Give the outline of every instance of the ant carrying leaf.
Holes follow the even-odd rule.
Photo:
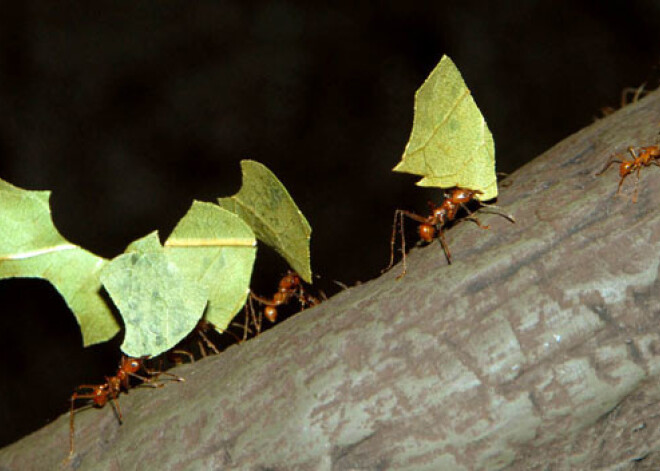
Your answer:
[[[443,249],[449,264],[451,264],[451,253],[444,236],[444,232],[448,224],[455,220],[460,209],[464,209],[468,215],[457,221],[472,220],[482,229],[489,229],[488,225],[483,225],[472,211],[467,206],[470,202],[475,200],[475,196],[481,191],[461,188],[455,188],[445,192],[445,198],[439,207],[430,202],[431,214],[425,217],[409,211],[399,209],[395,210],[391,241],[390,263],[384,271],[390,270],[394,263],[394,256],[397,228],[401,235],[402,271],[397,278],[403,277],[407,273],[404,225],[404,216],[409,218],[419,223],[418,230],[421,241],[429,243],[437,237]],[[482,202],[482,211],[497,214],[515,223],[514,216],[495,210],[490,210],[486,208],[497,208],[491,205],[486,207]]]
[[[302,309],[319,304],[320,300],[307,292],[300,277],[296,272],[289,270],[280,280],[278,284],[278,291],[274,293],[271,298],[263,298],[253,293],[249,294],[252,299],[265,306],[262,314],[272,323],[276,322],[278,315],[278,307],[288,303],[294,298],[298,300]],[[256,319],[253,320],[259,332],[260,323]]]
[[[436,237],[440,242],[450,264],[451,254],[444,237],[446,225],[455,219],[461,207],[468,213],[465,219],[473,220],[483,229],[489,228],[480,223],[467,206],[471,201],[483,202],[495,199],[498,194],[494,141],[486,122],[458,69],[448,56],[444,56],[417,91],[415,97],[413,128],[401,160],[393,171],[417,174],[423,177],[416,185],[437,187],[445,189],[445,198],[440,206],[432,205],[430,216],[421,216],[410,211],[396,210],[394,215],[389,270],[394,262],[394,250],[397,227],[401,227],[403,270],[399,277],[406,273],[406,256],[403,226],[404,216],[419,223],[419,234],[422,241],[430,242]],[[491,211],[496,213],[514,222],[513,216],[499,212]]]

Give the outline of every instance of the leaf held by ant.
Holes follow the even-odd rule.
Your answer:
[[[460,187],[480,191],[474,197],[482,202],[496,198],[498,193],[495,169],[495,153],[493,137],[485,121],[459,71],[449,57],[444,56],[415,94],[415,107],[413,128],[400,163],[395,167],[394,171],[416,174],[424,177],[416,185],[445,188]]]

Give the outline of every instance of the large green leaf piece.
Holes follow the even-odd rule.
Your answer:
[[[170,259],[158,240],[157,231],[130,245],[128,252],[113,259],[101,272],[101,281],[118,309],[125,323],[125,337],[121,348],[124,353],[133,357],[154,356],[169,350],[193,330],[204,311],[207,301],[207,292],[200,284],[191,279]]]
[[[49,203],[50,191],[32,191],[21,189],[0,179],[0,278],[25,277],[46,279],[56,288],[74,314],[82,332],[84,346],[107,341],[119,331],[119,326],[109,307],[100,295],[101,284],[98,276],[107,261],[67,241],[56,229],[52,221]]]
[[[184,274],[204,288],[209,301],[205,316],[220,332],[226,328],[239,310],[243,307],[248,295],[251,276],[256,254],[256,240],[254,232],[240,217],[214,204],[195,201],[189,211],[177,225],[165,243],[165,252]]]
[[[297,273],[308,283],[312,283],[312,275],[310,263],[310,243],[311,227],[283,185],[272,172],[260,163],[250,160],[242,160],[241,165],[243,176],[242,186],[238,193],[230,197],[219,198],[218,202],[220,206],[236,214],[246,221],[253,230],[258,239],[278,252]]]
[[[458,187],[481,191],[480,200],[486,201],[497,197],[497,183],[495,171],[495,155],[493,138],[486,123],[460,73],[449,57],[444,56],[415,94],[414,118],[412,131],[401,161],[393,170],[424,176],[416,185],[445,188]]]

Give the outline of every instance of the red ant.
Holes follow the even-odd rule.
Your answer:
[[[271,299],[262,298],[251,292],[251,298],[266,306],[264,307],[264,316],[272,323],[276,322],[278,314],[278,306],[286,304],[294,297],[298,299],[303,309],[308,306],[312,306],[320,303],[319,299],[311,295],[304,289],[301,278],[296,272],[289,270],[286,275],[280,279],[277,292],[273,295]]]
[[[162,374],[172,376],[174,381],[184,381],[184,379],[170,373],[158,372],[147,369],[142,359],[126,357],[122,357],[119,367],[115,376],[105,377],[106,382],[102,384],[81,385],[77,387],[70,399],[71,404],[70,413],[70,442],[69,459],[74,454],[74,405],[76,400],[85,399],[91,399],[93,407],[101,408],[110,400],[111,400],[117,414],[119,422],[122,423],[123,419],[119,405],[118,397],[123,389],[126,393],[130,387],[130,376],[141,380],[143,385],[151,387],[163,387],[162,383],[157,384],[151,383],[152,379]],[[136,373],[142,368],[150,377],[141,376]],[[81,389],[91,391],[84,393],[80,393]]]
[[[631,146],[628,150],[632,157],[632,161],[616,157],[623,157],[619,154],[612,155],[603,169],[595,175],[600,175],[606,171],[614,162],[620,163],[619,168],[619,173],[620,179],[616,195],[619,194],[624,180],[629,175],[635,172],[636,177],[634,194],[632,199],[633,203],[637,202],[639,180],[641,168],[645,166],[655,165],[660,166],[657,159],[660,159],[660,147],[656,146],[638,147],[637,150],[638,154],[635,153],[635,148]]]
[[[451,253],[444,237],[444,230],[447,225],[456,218],[458,211],[462,208],[466,210],[468,214],[464,219],[469,219],[473,221],[482,229],[489,229],[488,225],[482,225],[478,219],[467,206],[481,191],[456,187],[445,192],[445,197],[441,205],[437,206],[430,201],[431,215],[424,217],[409,211],[399,209],[395,211],[391,241],[391,252],[390,263],[384,271],[390,270],[394,263],[394,248],[396,240],[397,224],[400,228],[402,247],[402,256],[403,268],[402,272],[397,278],[404,276],[407,271],[406,261],[405,238],[403,227],[405,216],[419,223],[418,230],[421,241],[431,243],[435,237],[439,240],[446,256],[448,263],[451,264]],[[515,223],[513,216],[497,211],[489,211],[495,214],[498,214]]]

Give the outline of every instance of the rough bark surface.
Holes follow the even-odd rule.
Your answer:
[[[627,146],[656,144],[660,116],[660,94],[655,93],[573,135],[509,177],[502,186],[499,205],[516,216],[516,225],[496,216],[482,216],[492,229],[486,232],[471,224],[459,224],[446,233],[455,262],[449,267],[437,243],[410,253],[408,276],[396,281],[399,267],[373,281],[354,287],[243,345],[230,348],[222,354],[175,370],[187,380],[158,390],[138,389],[120,397],[125,423],[120,426],[110,409],[81,411],[76,417],[77,453],[64,469],[97,470],[159,469],[178,470],[219,469],[397,469],[401,470],[484,469],[538,470],[573,469],[660,469],[660,324],[660,211],[660,168],[642,168],[638,203],[630,202],[635,177],[628,178],[619,197],[613,198],[618,182],[616,165],[601,176],[595,176],[613,152],[624,152]],[[41,430],[0,451],[1,470],[57,469],[68,452],[68,416],[63,416]]]

